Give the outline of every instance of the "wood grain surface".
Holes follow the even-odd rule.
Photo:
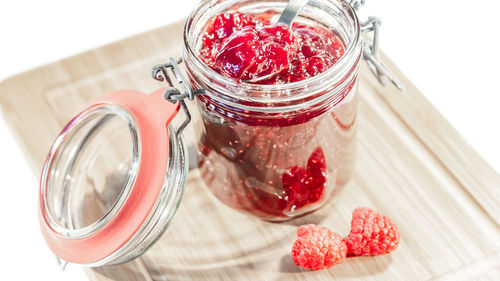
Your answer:
[[[361,69],[357,166],[354,176],[340,194],[318,212],[286,223],[268,223],[236,212],[216,200],[205,187],[197,170],[191,170],[180,208],[168,230],[158,242],[142,257],[125,265],[86,269],[90,280],[470,280],[500,280],[500,175],[493,170],[400,72],[396,71],[407,89],[403,94],[391,86],[380,86],[364,64]],[[65,123],[85,106],[90,99],[109,91],[119,89],[134,89],[148,93],[163,86],[150,78],[150,69],[155,64],[165,62],[167,57],[180,57],[182,23],[177,23],[23,73],[0,83],[0,101],[3,113],[34,172],[38,176],[49,147]],[[369,206],[392,218],[400,229],[401,241],[398,249],[391,254],[382,256],[350,258],[345,262],[328,270],[313,272],[301,270],[292,263],[290,252],[297,226],[306,223],[316,223],[330,228],[343,235],[348,234],[352,210],[359,206]],[[187,130],[187,139],[192,139],[192,131]],[[397,69],[384,57],[391,69]]]

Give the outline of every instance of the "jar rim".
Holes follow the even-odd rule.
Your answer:
[[[352,63],[352,58],[361,55],[361,31],[359,21],[356,13],[347,0],[317,0],[315,1],[310,1],[308,5],[314,2],[324,2],[332,4],[336,6],[340,4],[340,9],[352,19],[354,29],[351,34],[352,38],[348,42],[346,50],[343,56],[332,66],[323,72],[315,76],[299,81],[290,83],[273,85],[265,85],[240,82],[220,74],[211,68],[202,61],[193,44],[196,40],[190,41],[190,32],[196,15],[205,10],[203,9],[214,7],[213,3],[209,1],[201,1],[192,11],[185,22],[183,36],[183,54],[193,58],[195,67],[211,78],[224,85],[239,90],[229,93],[223,93],[233,99],[243,99],[268,104],[274,102],[287,102],[304,99],[311,94],[305,91],[301,93],[293,95],[284,95],[270,98],[267,96],[250,96],[243,95],[240,93],[249,92],[266,93],[292,91],[311,87],[311,85],[317,84],[326,81],[324,80],[338,81],[345,76],[356,62]],[[284,6],[287,1],[283,1]],[[186,65],[189,63],[185,60]]]
[[[78,114],[63,130],[57,139],[48,155],[46,163],[42,173],[41,185],[43,189],[43,198],[47,222],[54,231],[62,236],[77,239],[90,236],[100,230],[104,225],[108,224],[121,208],[128,197],[132,188],[135,183],[137,173],[141,159],[141,152],[140,137],[137,125],[132,115],[125,109],[121,106],[112,104],[95,104]],[[66,225],[61,224],[56,218],[53,202],[54,198],[50,198],[53,191],[53,180],[50,174],[57,170],[62,152],[67,149],[68,141],[73,135],[80,131],[83,126],[98,116],[107,115],[107,117],[119,117],[128,127],[132,142],[132,158],[128,168],[127,177],[116,199],[112,205],[100,218],[86,226],[79,228],[71,228]],[[102,118],[102,120],[96,124],[89,130],[89,134],[92,134],[101,127],[105,125],[109,118]],[[77,149],[72,157],[73,162],[78,158],[81,152]],[[84,145],[87,140],[92,137],[85,137],[80,145]],[[67,203],[63,203],[63,208],[67,208]],[[67,175],[65,175],[63,180],[67,180]],[[65,172],[70,172],[66,167]]]

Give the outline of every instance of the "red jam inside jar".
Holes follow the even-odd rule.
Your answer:
[[[252,214],[266,220],[277,221],[285,220],[311,212],[319,208],[350,179],[354,165],[357,101],[356,87],[357,75],[353,75],[340,90],[333,87],[302,99],[304,105],[285,112],[251,110],[255,104],[252,100],[256,93],[249,93],[248,98],[231,99],[232,104],[223,102],[210,94],[197,96],[202,119],[197,130],[200,135],[198,145],[200,171],[205,182],[216,197],[229,206]],[[217,14],[206,25],[200,39],[199,57],[204,64],[219,74],[243,84],[249,83],[275,87],[287,86],[319,75],[335,65],[343,56],[346,50],[343,40],[337,33],[320,24],[294,23],[291,29],[283,25],[270,25],[270,13],[254,15],[237,12]],[[267,78],[254,82],[245,81],[264,76]],[[190,77],[196,81],[188,66]],[[204,86],[193,82],[194,87]],[[265,90],[259,98],[266,97]],[[285,100],[281,105],[288,105]]]
[[[228,77],[240,80],[250,80],[275,74],[270,78],[258,81],[259,84],[282,84],[300,81],[317,75],[323,72],[334,64],[341,58],[345,51],[340,39],[335,33],[318,26],[314,26],[298,23],[294,23],[291,29],[284,25],[271,25],[267,15],[256,17],[238,12],[221,14],[213,18],[203,35],[203,44],[200,54],[201,59],[211,68],[219,73]]]

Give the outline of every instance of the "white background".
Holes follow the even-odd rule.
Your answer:
[[[408,1],[402,0],[368,0],[360,15],[362,19],[369,14],[383,18],[381,47],[424,94],[495,169],[500,171],[500,100],[499,73],[500,57],[498,29],[499,1],[431,0]],[[97,47],[186,17],[198,0],[127,1],[73,1],[1,0],[0,5],[0,80],[19,72]],[[0,231],[2,280],[87,280],[82,270],[76,266],[69,266],[67,272],[60,272],[39,231],[36,213],[36,196],[38,175],[33,175],[4,120],[0,117],[0,173],[1,187],[4,191],[0,197],[0,218],[3,226]]]

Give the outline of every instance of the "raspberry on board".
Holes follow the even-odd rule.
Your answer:
[[[332,267],[334,265],[341,263],[346,258],[347,247],[344,239],[339,235],[324,227],[320,227],[313,224],[309,224],[300,227],[297,231],[298,238],[295,242],[292,248],[292,258],[295,264],[305,269],[318,270]]]
[[[356,208],[353,212],[353,217],[351,223],[351,229],[350,233],[346,239],[347,248],[348,248],[347,254],[351,256],[377,255],[386,254],[397,248],[399,241],[399,233],[396,227],[390,219],[368,208]]]

